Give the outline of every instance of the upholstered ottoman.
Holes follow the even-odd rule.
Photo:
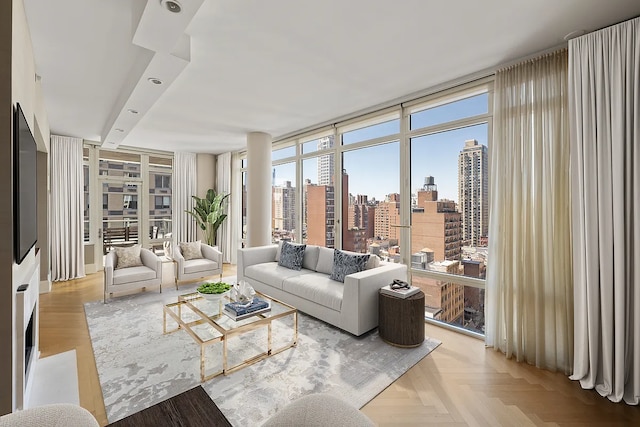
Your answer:
[[[297,427],[301,426],[310,427],[322,427],[326,426],[339,427],[367,427],[376,426],[373,422],[356,408],[337,398],[327,394],[312,394],[300,398],[290,403],[271,417],[262,427]]]

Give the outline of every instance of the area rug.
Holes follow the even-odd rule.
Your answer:
[[[299,313],[297,346],[226,376],[218,376],[202,384],[203,388],[233,425],[238,426],[260,425],[277,411],[293,400],[311,393],[328,393],[344,400],[358,408],[363,406],[439,345],[439,341],[429,338],[419,347],[408,349],[391,346],[380,339],[376,330],[360,337],[356,337],[309,316]],[[177,296],[194,290],[197,284],[181,286],[179,291],[173,289],[114,298],[106,305],[101,301],[84,304],[108,420],[112,422],[197,386],[200,382],[200,346],[184,331],[163,335],[163,305],[177,300]],[[252,334],[229,340],[229,354],[244,355],[253,350],[259,342],[266,342],[266,327]],[[291,325],[285,320],[273,327],[273,339],[276,344],[291,339]],[[208,354],[206,361],[214,366],[220,358]],[[236,278],[224,278],[229,283]]]

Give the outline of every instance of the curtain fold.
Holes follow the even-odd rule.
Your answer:
[[[172,214],[173,243],[194,241],[197,240],[197,226],[195,220],[184,211],[193,209],[193,201],[192,196],[196,195],[197,189],[196,183],[197,177],[197,162],[195,153],[179,152],[174,152],[174,168],[172,190],[173,205]]]
[[[217,156],[217,161],[216,174],[217,172],[216,189],[217,193],[231,194],[231,153],[227,152]],[[231,259],[231,246],[232,242],[231,235],[231,216],[229,210],[233,197],[232,193],[227,200],[227,219],[222,223],[217,232],[217,236],[216,243],[223,255],[223,262],[228,263]]]
[[[65,281],[85,276],[84,267],[84,249],[83,236],[84,220],[83,211],[84,207],[83,148],[83,139],[51,135],[51,211],[50,222],[51,244],[51,267],[52,281]]]
[[[570,373],[573,359],[573,323],[571,253],[569,147],[567,104],[567,54],[565,50],[498,71],[496,75],[494,97],[494,135],[490,149],[490,183],[491,213],[489,233],[489,256],[487,269],[486,318],[486,343],[507,355],[542,368]]]
[[[572,40],[569,45],[572,176],[574,196],[572,205],[575,291],[575,352],[573,379],[579,380],[583,388],[594,388],[602,395],[613,401],[637,405],[640,401],[640,88],[640,17]]]

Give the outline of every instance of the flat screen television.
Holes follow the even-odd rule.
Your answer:
[[[16,263],[20,264],[37,241],[37,150],[36,143],[20,105],[18,103],[14,116],[14,227],[15,256]]]

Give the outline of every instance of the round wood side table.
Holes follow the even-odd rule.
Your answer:
[[[417,347],[423,343],[425,335],[425,297],[424,292],[420,291],[404,299],[389,295],[379,292],[379,336],[387,343],[400,347]]]

